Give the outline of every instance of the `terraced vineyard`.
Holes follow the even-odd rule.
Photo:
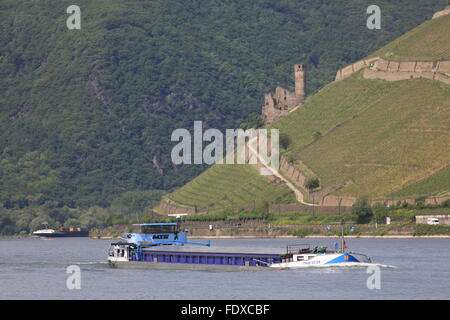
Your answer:
[[[409,197],[419,197],[428,194],[440,196],[445,196],[450,195],[449,180],[450,182],[450,167],[448,167],[428,177],[391,194],[390,196],[394,198]]]
[[[318,138],[317,133],[321,136],[329,134],[329,131],[352,118],[357,114],[378,101],[384,96],[401,85],[401,83],[374,80],[370,81],[364,80],[361,74],[356,74],[343,81],[330,84],[308,99],[305,106],[299,109],[277,122],[272,126],[282,130],[280,131],[287,134],[292,138],[292,142],[287,151],[297,157],[298,153],[307,145],[311,143]]]
[[[293,148],[291,152],[321,177],[323,187],[346,183],[345,187],[339,190],[336,194],[353,196],[370,195],[374,197],[382,197],[434,174],[450,162],[450,93],[450,86],[434,81],[422,79],[395,82],[386,87],[385,82],[379,81],[372,83],[376,88],[379,83],[383,88],[374,91],[382,94],[380,98],[361,101],[355,96],[357,103],[352,103],[351,98],[347,99],[347,103],[359,106],[359,110],[349,118],[314,142],[304,147]],[[297,126],[297,130],[287,129],[281,121],[279,127],[282,132],[289,132],[292,140],[299,140],[303,128]],[[329,104],[321,106],[329,112],[328,117],[337,118],[333,111],[333,95],[328,98]],[[354,92],[353,81],[345,81],[347,85],[345,92]],[[373,80],[358,79],[360,83],[373,82]],[[356,86],[356,92],[361,89]],[[311,110],[311,114],[317,113]]]
[[[207,210],[211,211],[242,208],[248,206],[262,207],[265,202],[272,203],[291,203],[295,202],[295,197],[292,191],[283,184],[271,183],[253,167],[249,165],[229,165],[223,164],[214,166],[205,172],[182,188],[169,195],[169,199],[174,202],[186,206],[197,207],[197,210]]]

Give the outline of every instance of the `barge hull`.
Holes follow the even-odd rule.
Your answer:
[[[146,262],[138,261],[109,261],[108,263],[111,268],[130,269],[142,269],[165,270],[186,270],[209,271],[261,271],[265,270],[266,271],[275,270],[275,268],[271,268],[258,266],[246,266],[224,265],[202,264],[173,263]]]
[[[53,238],[72,237],[89,237],[89,232],[72,232],[68,233],[62,233],[44,234],[38,234],[40,233],[33,234],[36,236],[48,238]]]

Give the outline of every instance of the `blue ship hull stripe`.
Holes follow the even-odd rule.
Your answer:
[[[340,263],[351,262],[361,262],[352,255],[348,254],[343,254],[327,262],[326,264]]]

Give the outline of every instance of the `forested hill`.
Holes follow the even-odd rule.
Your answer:
[[[5,209],[20,209],[32,206],[83,207],[94,205],[108,206],[115,197],[126,192],[144,190],[166,190],[183,185],[203,170],[202,166],[174,167],[170,160],[170,134],[176,128],[192,128],[193,120],[204,120],[208,126],[221,129],[238,127],[251,113],[259,113],[264,93],[272,91],[276,85],[292,88],[292,67],[295,62],[308,65],[308,89],[310,93],[332,80],[337,69],[365,56],[419,24],[443,7],[446,1],[411,0],[377,1],[382,10],[382,30],[366,29],[366,9],[373,1],[357,0],[325,0],[285,1],[275,0],[235,1],[114,0],[76,1],[81,10],[81,30],[70,30],[66,27],[67,9],[74,1],[52,0],[31,1],[1,0],[0,6],[0,202]]]

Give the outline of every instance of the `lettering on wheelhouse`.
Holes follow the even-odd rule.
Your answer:
[[[168,239],[169,237],[169,235],[153,235],[152,239]]]

